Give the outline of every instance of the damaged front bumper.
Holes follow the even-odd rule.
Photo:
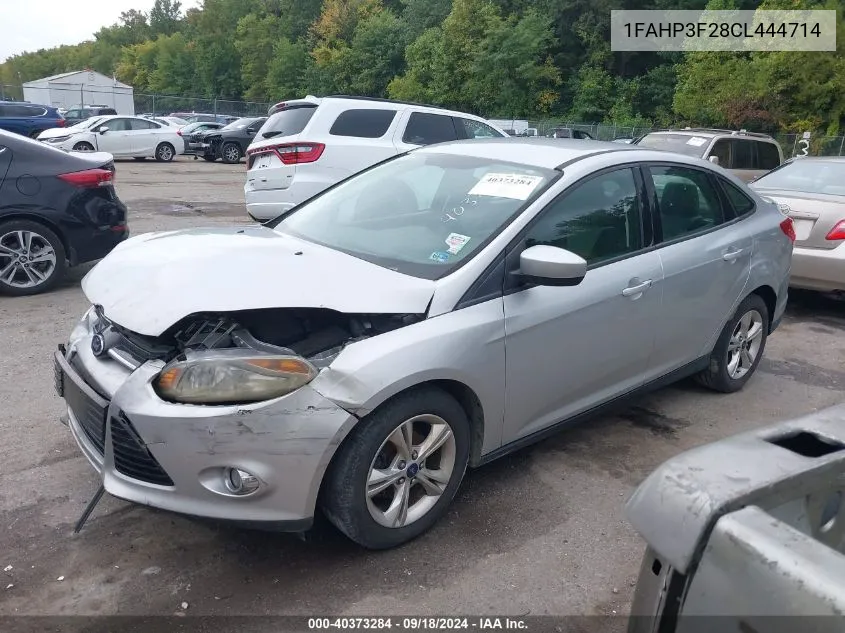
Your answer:
[[[68,406],[68,426],[86,458],[101,475],[105,490],[114,496],[145,505],[194,516],[238,522],[287,531],[302,531],[311,525],[322,478],[334,452],[357,418],[307,386],[275,400],[245,405],[212,406],[177,404],[161,400],[151,384],[164,365],[159,361],[149,361],[132,370],[113,357],[96,357],[91,350],[91,333],[80,324],[72,335],[70,345],[55,352],[56,388]],[[248,494],[234,492],[226,484],[233,469],[253,475],[258,488]]]

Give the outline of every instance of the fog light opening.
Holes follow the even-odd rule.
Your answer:
[[[260,482],[256,476],[242,469],[232,467],[224,469],[223,478],[225,487],[230,493],[241,496],[249,495],[256,491],[260,486]]]

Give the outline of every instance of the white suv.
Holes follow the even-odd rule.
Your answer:
[[[337,96],[320,98],[309,97],[277,104],[270,109],[270,115],[247,150],[247,180],[244,188],[248,215],[256,221],[269,220],[345,178],[379,162],[419,146],[460,139],[506,137],[502,130],[473,115],[432,107],[383,99]]]

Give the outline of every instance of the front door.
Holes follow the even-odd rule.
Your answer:
[[[99,151],[109,152],[115,156],[125,156],[130,155],[132,151],[131,140],[131,124],[129,119],[120,118],[104,121],[95,126],[95,132],[97,135],[97,147]],[[109,129],[104,133],[101,133],[97,130],[104,126]]]
[[[649,248],[652,232],[646,228],[641,180],[630,167],[604,172],[572,186],[540,213],[518,248],[508,257],[510,266],[518,265],[518,253],[524,247],[540,244],[562,247],[581,256],[589,263],[585,279],[574,287],[535,287],[509,289],[504,300],[506,340],[506,414],[503,443],[514,441],[632,390],[646,381],[661,306],[662,278],[660,256]]]
[[[653,185],[657,206],[658,251],[664,271],[663,301],[665,306],[658,331],[653,361],[654,369],[660,374],[669,372],[710,353],[719,333],[739,302],[749,276],[753,242],[741,219],[732,223],[732,211],[724,207],[714,178],[704,171],[692,167],[655,165],[644,169],[647,184]]]

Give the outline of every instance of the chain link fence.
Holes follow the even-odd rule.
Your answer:
[[[104,105],[116,108],[119,113],[128,114],[164,116],[176,113],[184,115],[197,114],[209,114],[235,117],[266,116],[270,103],[148,93],[133,93],[129,88],[80,84],[65,87],[52,85],[48,88],[24,90],[22,85],[0,84],[0,100],[21,101],[27,98],[34,103],[48,104],[69,109],[83,105]],[[655,128],[615,124],[602,124],[560,120],[527,120],[528,126],[536,130],[539,136],[548,136],[557,128],[568,128],[586,132],[596,140],[609,141],[620,139],[637,139]],[[817,156],[845,156],[845,136],[812,136],[806,154]],[[804,151],[801,134],[778,134],[774,136],[780,144],[786,158],[803,155]]]

